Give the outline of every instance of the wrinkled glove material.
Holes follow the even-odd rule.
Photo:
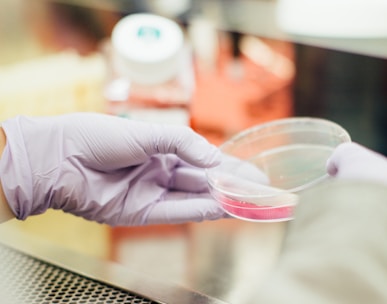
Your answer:
[[[45,117],[29,117],[19,116],[1,123],[8,139],[0,163],[1,180],[5,194],[12,210],[19,219],[25,219],[29,216],[44,213],[48,208],[59,209],[95,221],[115,226],[120,225],[124,226],[158,224],[174,224],[192,221],[215,220],[226,216],[221,208],[210,196],[204,169],[219,164],[221,155],[217,148],[187,127],[152,124],[96,113],[77,113],[59,116]]]

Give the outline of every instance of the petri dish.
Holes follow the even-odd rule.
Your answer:
[[[351,141],[350,135],[343,127],[336,123],[322,118],[304,117],[292,117],[272,121],[249,128],[235,135],[219,147],[223,155],[222,163],[218,166],[206,170],[210,192],[226,212],[233,217],[249,221],[264,222],[274,222],[291,220],[301,192],[327,179],[326,163],[332,152],[339,144]]]

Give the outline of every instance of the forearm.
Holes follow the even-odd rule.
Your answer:
[[[11,219],[15,217],[9,206],[5,196],[3,190],[2,184],[0,182],[0,223],[4,222]],[[1,158],[6,142],[6,136],[2,128],[0,126],[0,156]],[[3,178],[1,175],[0,179]]]
[[[280,260],[276,269],[256,298],[263,303],[312,303],[317,304],[324,303],[387,303],[387,291],[385,287],[387,275],[387,244],[385,240],[385,234],[387,230],[387,187],[381,184],[376,184],[353,182],[355,183],[333,183],[325,187],[316,188],[303,197],[295,215],[295,220],[290,225]]]

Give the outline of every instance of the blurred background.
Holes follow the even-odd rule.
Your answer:
[[[327,1],[321,9],[305,7],[305,1],[244,0],[149,0],[145,1],[137,0],[0,0],[0,120],[19,115],[52,115],[80,111],[91,111],[130,116],[125,107],[127,95],[106,94],[112,83],[111,34],[118,21],[128,15],[144,12],[162,16],[174,21],[183,31],[189,56],[188,65],[181,66],[183,75],[191,74],[189,90],[180,106],[188,117],[186,123],[217,146],[236,133],[253,125],[280,118],[294,116],[313,116],[333,120],[348,130],[353,140],[387,155],[387,22],[378,22],[387,16],[380,15],[382,1],[363,2],[364,7],[350,8],[343,3],[339,8]],[[211,223],[132,228],[119,227],[113,228],[89,222],[58,211],[50,211],[45,214],[20,222],[12,221],[3,225],[2,230],[15,230],[43,238],[54,244],[87,254],[115,261],[161,278],[167,277],[179,283],[229,301],[241,296],[231,293],[225,284],[226,277],[238,286],[241,277],[257,283],[270,268],[280,247],[280,241],[286,223],[261,224],[230,220]],[[260,260],[260,271],[251,273],[249,256]],[[168,95],[176,83],[168,83],[164,99],[175,98]],[[157,120],[158,107],[152,117]],[[149,99],[158,100],[153,94]],[[174,119],[169,112],[167,119]],[[347,17],[354,20],[344,22]]]

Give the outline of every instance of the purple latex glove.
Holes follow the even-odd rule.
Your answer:
[[[350,142],[352,143],[343,143],[337,147],[327,162],[327,170],[329,175],[342,179],[348,179],[367,180],[379,182],[387,184],[387,158],[367,148],[356,143]]]
[[[29,118],[21,116],[3,122],[2,126],[7,136],[7,143],[0,162],[0,175],[5,194],[11,208],[17,218],[24,219],[31,215],[43,213],[49,208],[58,209],[95,221],[115,226],[125,226],[157,224],[174,224],[192,221],[213,220],[227,216],[209,194],[204,169],[219,164],[221,156],[219,150],[189,128],[180,126],[152,124],[101,114],[87,113],[76,113],[61,116]]]

